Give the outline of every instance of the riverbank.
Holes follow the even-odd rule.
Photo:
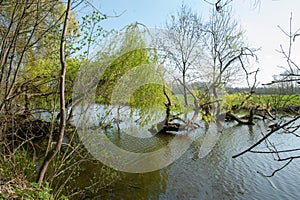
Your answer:
[[[39,119],[16,117],[19,120],[12,123],[7,123],[7,129],[9,133],[0,143],[0,199],[76,199],[80,198],[84,195],[97,191],[101,188],[105,188],[118,179],[118,176],[116,171],[105,166],[90,155],[78,138],[76,127],[72,125],[67,125],[61,150],[57,156],[51,163],[47,172],[45,181],[40,188],[35,181],[41,165],[45,157],[47,152],[53,148],[57,139],[58,133],[58,124],[54,122],[49,122]],[[93,172],[88,176],[88,180],[83,179],[89,172]],[[88,168],[93,165],[93,168]]]
[[[88,194],[92,196],[99,193],[107,187],[114,183],[119,177],[118,172],[103,165],[89,154],[79,140],[76,133],[76,127],[71,125],[67,126],[62,150],[52,163],[47,174],[47,178],[44,186],[40,188],[35,184],[35,177],[46,153],[55,144],[57,135],[59,131],[57,122],[49,122],[39,119],[28,119],[20,117],[15,122],[6,124],[8,132],[6,140],[0,143],[1,150],[0,167],[0,198],[28,198],[37,199],[44,196],[50,199],[64,198],[69,197],[75,198]],[[273,115],[284,113],[291,115],[299,114],[300,102],[299,96],[295,95],[283,96],[261,95],[254,95],[247,99],[246,94],[231,94],[224,97],[225,106],[227,111],[238,112],[243,112],[246,116],[252,107],[259,111],[268,111]],[[122,144],[131,145],[132,140],[126,141],[124,136],[120,135],[114,135],[110,139],[115,140],[116,144]],[[157,148],[166,142],[159,138],[155,138],[154,143]],[[149,146],[144,138],[138,141],[139,146]],[[258,122],[252,125],[254,128],[264,120],[255,120]],[[135,188],[135,183],[131,183],[127,188]],[[246,125],[242,127],[249,128],[249,135],[252,128]],[[199,131],[205,132],[200,126]],[[118,121],[121,125],[125,122]],[[126,146],[124,148],[131,148],[131,146]],[[228,121],[226,123],[232,123]],[[267,127],[266,130],[271,127]]]

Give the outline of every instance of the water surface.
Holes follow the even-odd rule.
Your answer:
[[[95,197],[99,199],[300,199],[299,185],[300,181],[299,164],[297,160],[276,174],[272,177],[268,178],[261,175],[257,171],[269,175],[276,169],[282,166],[284,162],[278,162],[274,160],[271,154],[259,154],[247,153],[240,157],[235,159],[231,157],[238,153],[256,142],[262,135],[262,131],[265,131],[267,124],[259,120],[255,126],[243,126],[232,123],[223,123],[219,128],[218,133],[208,138],[204,128],[197,139],[183,155],[175,162],[171,165],[162,169],[153,172],[137,174],[133,173],[121,173],[121,180],[112,185],[109,190],[104,190]],[[299,146],[297,137],[292,136],[285,133],[273,134],[270,140],[280,149],[284,149]],[[161,136],[155,138],[150,142],[146,139],[144,146],[142,139],[137,143],[125,138],[118,144],[123,148],[133,149],[143,147],[149,148],[156,143],[160,145],[169,139]],[[211,144],[215,144],[212,148],[205,151],[205,144],[210,140]],[[261,144],[255,149],[260,150],[266,150],[265,144]]]

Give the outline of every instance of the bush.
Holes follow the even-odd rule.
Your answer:
[[[26,149],[20,148],[16,150],[15,148],[9,149],[3,142],[0,146],[1,150],[0,163],[0,199],[52,199],[51,190],[47,184],[40,187],[38,187],[36,183],[32,182],[36,173],[35,167],[33,160],[29,155]],[[15,150],[15,152],[12,151]]]

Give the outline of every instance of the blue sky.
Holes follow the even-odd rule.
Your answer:
[[[272,75],[283,71],[277,66],[285,65],[285,62],[281,55],[275,50],[280,48],[280,44],[287,48],[288,42],[288,38],[279,30],[278,25],[288,31],[290,14],[293,11],[293,21],[295,32],[300,26],[300,0],[261,0],[259,6],[254,9],[252,5],[255,0],[234,0],[232,4],[235,16],[246,33],[247,39],[250,46],[261,47],[261,51],[258,53],[259,59],[259,64],[254,64],[254,68],[259,67],[261,71],[259,75],[260,82],[265,83],[272,80]],[[202,0],[115,0],[108,0],[106,1],[93,1],[93,4],[103,12],[109,15],[115,15],[123,13],[120,17],[110,19],[104,22],[103,26],[107,28],[120,29],[129,24],[137,21],[144,24],[149,27],[163,27],[168,17],[172,14],[174,14],[183,2],[188,5],[201,16],[207,18],[211,6]],[[299,55],[295,60],[300,64],[300,36],[295,44],[294,54]],[[214,0],[207,0],[213,3]]]
[[[123,13],[122,16],[106,21],[105,25],[109,25],[108,27],[120,28],[124,26],[129,23],[132,23],[136,21],[140,22],[150,27],[162,27],[170,14],[175,13],[177,9],[181,6],[182,2],[190,6],[201,15],[207,15],[208,8],[207,3],[201,0],[188,0],[184,1],[180,0],[110,0],[106,2],[102,1],[97,3],[101,11],[111,15]],[[206,12],[203,14],[201,13]]]

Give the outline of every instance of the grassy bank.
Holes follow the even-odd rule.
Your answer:
[[[249,98],[248,99],[247,94],[240,93],[237,93],[233,94],[227,94],[225,98],[225,104],[230,111],[233,107],[238,106],[243,104],[243,108],[246,109],[259,106],[263,108],[267,108],[274,111],[288,111],[289,109],[296,108],[300,106],[300,96],[298,95],[253,95]]]
[[[271,94],[273,95],[268,94],[264,95],[258,94],[254,94],[249,97],[247,93],[235,93],[231,94],[226,94],[219,97],[221,103],[226,110],[231,110],[241,106],[242,109],[249,109],[255,107],[266,108],[273,111],[286,112],[294,111],[299,109],[300,105],[300,95],[279,95]],[[180,94],[176,94],[175,96],[182,106],[184,104],[184,97]],[[194,105],[194,100],[192,96],[188,94],[188,101],[189,105]],[[207,102],[207,99],[199,99],[200,104]]]

